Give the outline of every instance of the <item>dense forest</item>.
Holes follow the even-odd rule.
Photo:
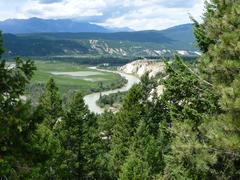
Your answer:
[[[77,92],[68,107],[62,107],[62,100],[53,78],[46,84],[44,94],[40,97],[38,107],[33,107],[30,102],[25,102],[20,98],[24,93],[25,88],[34,73],[35,67],[33,62],[16,59],[16,68],[8,68],[3,59],[0,64],[0,179],[120,179],[124,180],[157,179],[240,179],[240,56],[240,0],[210,0],[206,5],[206,10],[203,16],[203,22],[199,23],[194,20],[194,30],[198,45],[202,52],[202,56],[198,60],[197,66],[193,68],[187,65],[177,55],[171,63],[166,62],[166,69],[167,77],[156,81],[149,79],[147,75],[143,76],[140,83],[132,87],[124,99],[120,111],[115,114],[107,112],[101,115],[92,114],[85,105],[81,93]],[[164,93],[159,97],[154,93],[150,101],[149,94],[159,83],[164,84]],[[2,47],[0,53],[4,53]]]

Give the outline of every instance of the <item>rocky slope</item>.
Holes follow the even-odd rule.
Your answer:
[[[149,77],[155,77],[156,75],[164,73],[164,63],[162,62],[158,62],[150,60],[138,60],[133,62],[132,62],[125,65],[120,68],[120,71],[130,74],[134,74],[140,77],[146,73],[148,72],[149,73]]]
[[[130,74],[134,74],[138,76],[139,77],[143,76],[144,74],[148,72],[149,73],[149,77],[152,78],[156,77],[156,76],[161,74],[164,75],[164,70],[165,66],[164,62],[160,62],[149,60],[138,60],[127,64],[119,68],[120,71]],[[164,86],[160,84],[155,88],[157,89],[153,89],[149,96],[150,101],[151,100],[153,96],[154,90],[158,95],[158,96],[162,95],[164,90]]]

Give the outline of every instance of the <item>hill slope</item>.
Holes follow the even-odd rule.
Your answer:
[[[178,26],[161,31],[146,31],[126,32],[106,33],[90,32],[74,33],[44,33],[22,34],[15,35],[9,34],[4,34],[4,40],[6,51],[5,55],[12,56],[18,55],[27,56],[61,56],[65,55],[70,56],[79,56],[88,54],[95,55],[103,55],[126,56],[159,56],[171,54],[175,52],[179,52],[183,55],[194,55],[196,50],[193,45],[195,40],[193,36],[191,23],[184,25]]]

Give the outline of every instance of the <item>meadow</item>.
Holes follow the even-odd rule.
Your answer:
[[[35,64],[37,68],[31,81],[29,85],[27,86],[26,91],[27,96],[31,97],[32,101],[33,99],[37,100],[42,93],[45,85],[47,81],[51,78],[53,78],[59,88],[60,93],[63,95],[68,96],[74,92],[79,91],[84,95],[89,94],[93,92],[98,92],[100,91],[114,89],[123,86],[126,81],[119,75],[114,73],[104,72],[100,72],[96,70],[91,69],[87,66],[74,63],[70,63],[55,61],[43,61],[35,60]]]

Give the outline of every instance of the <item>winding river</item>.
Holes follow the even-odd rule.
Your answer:
[[[125,92],[129,90],[133,85],[139,82],[140,82],[139,78],[135,77],[137,76],[132,75],[117,71],[113,71],[109,70],[98,69],[95,67],[90,67],[90,69],[94,69],[100,71],[107,72],[116,73],[127,79],[128,82],[121,88],[95,93],[94,93],[84,96],[84,100],[90,111],[96,113],[96,114],[100,114],[104,112],[104,109],[100,107],[97,104],[98,99],[99,101],[100,95],[100,94],[104,95],[108,95],[119,92]]]

